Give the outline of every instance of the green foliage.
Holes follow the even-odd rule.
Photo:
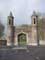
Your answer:
[[[22,33],[18,35],[18,41],[19,45],[25,45],[26,43],[26,35]]]
[[[0,25],[0,39],[4,34],[4,26],[1,22]]]
[[[0,32],[0,39],[4,34],[5,33]]]

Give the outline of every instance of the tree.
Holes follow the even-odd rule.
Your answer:
[[[0,39],[4,34],[4,26],[0,21]]]

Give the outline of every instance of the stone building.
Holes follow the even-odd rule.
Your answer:
[[[31,25],[27,26],[17,26],[19,27],[14,26],[14,18],[11,12],[10,13],[9,17],[8,15],[8,18],[7,22],[8,20],[7,25],[7,39],[6,37],[7,42],[7,46],[14,46],[12,45],[17,46],[32,45],[37,45],[38,44],[37,41],[38,40],[37,37],[37,25],[38,17],[34,11],[33,15],[31,17],[31,22],[32,20]]]

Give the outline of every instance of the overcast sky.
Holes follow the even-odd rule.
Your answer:
[[[0,18],[6,26],[7,22],[7,17],[9,14],[11,10],[13,14],[14,18],[15,17],[14,21],[15,19],[15,23],[13,24],[25,24],[23,23],[28,24],[32,23],[31,22],[31,18],[30,18],[32,13],[34,10],[38,12],[45,12],[45,0],[0,0]]]

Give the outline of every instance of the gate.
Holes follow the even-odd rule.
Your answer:
[[[22,33],[21,32],[18,36],[18,45],[21,46],[25,46],[26,44],[26,34]]]

